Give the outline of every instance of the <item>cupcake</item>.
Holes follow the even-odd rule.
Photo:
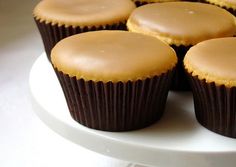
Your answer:
[[[177,61],[177,58],[173,49],[166,44],[156,38],[140,34],[123,31],[107,31],[99,31],[83,33],[69,37],[60,41],[52,50],[51,57],[52,63],[65,95],[69,110],[73,119],[81,124],[90,128],[108,131],[124,131],[142,128],[148,126],[160,119],[163,114],[173,71]]]
[[[236,0],[202,0],[202,2],[205,2],[216,5],[223,8],[227,10],[235,16],[236,16]]]
[[[165,2],[176,1],[180,1],[178,0],[132,0],[136,5],[137,7],[147,4],[159,2]]]
[[[178,59],[177,71],[172,84],[171,89],[176,90],[191,90],[185,74],[183,66],[183,59],[188,49],[192,46],[202,41],[209,39],[223,37],[229,37],[234,35],[236,31],[235,19],[234,16],[225,10],[213,5],[195,2],[167,2],[163,3],[157,3],[145,5],[134,10],[128,19],[127,26],[130,31],[150,35],[160,39],[173,47],[177,53]]]
[[[102,30],[126,30],[126,22],[128,17],[135,7],[135,4],[129,0],[88,0],[71,0],[67,1],[61,0],[43,0],[36,6],[33,12],[33,15],[43,40],[45,50],[49,60],[50,60],[50,54],[51,50],[57,42],[66,37],[76,34],[89,31]]]
[[[231,137],[236,138],[236,63],[236,37],[230,37],[226,38],[221,38],[208,40],[200,43],[192,47],[187,53],[184,59],[184,65],[190,79],[193,93],[196,117],[200,124],[212,131],[222,135]]]

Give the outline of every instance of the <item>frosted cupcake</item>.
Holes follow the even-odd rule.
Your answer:
[[[192,47],[187,53],[184,60],[184,65],[190,79],[193,93],[195,110],[196,116],[199,123],[210,130],[223,135],[231,137],[236,138],[236,63],[236,40],[235,36],[230,38],[221,38],[209,40],[200,43]]]
[[[173,49],[166,44],[156,38],[140,34],[123,31],[99,31],[84,33],[72,36],[62,40],[52,49],[52,63],[62,87],[66,98],[69,110],[73,119],[81,124],[91,128],[108,131],[124,131],[142,128],[152,124],[161,118],[163,114],[173,71],[177,61],[177,58]]]
[[[175,50],[177,54],[178,58],[178,62],[176,74],[172,86],[172,90],[191,90],[186,77],[183,66],[183,59],[188,49],[192,46],[202,41],[209,39],[223,37],[227,37],[234,36],[236,32],[235,20],[234,16],[225,10],[213,5],[195,2],[166,2],[164,3],[157,3],[145,5],[134,10],[128,20],[127,25],[130,31],[149,35],[158,38],[172,46]]]
[[[61,0],[43,0],[36,6],[33,12],[34,18],[39,30],[42,37],[46,53],[50,61],[50,54],[51,50],[56,43],[62,39],[69,36],[80,33],[89,31],[102,30],[106,29],[109,30],[125,30],[126,28],[125,24],[130,14],[136,6],[129,0],[88,0],[71,0],[67,1]]]

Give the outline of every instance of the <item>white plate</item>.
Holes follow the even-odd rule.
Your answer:
[[[166,110],[163,118],[157,123],[147,128],[129,132],[106,132],[90,129],[83,126],[74,121],[70,115],[60,86],[52,67],[48,61],[45,54],[42,54],[36,61],[31,69],[29,81],[32,97],[32,103],[38,116],[52,129],[69,140],[96,152],[125,160],[148,165],[168,167],[220,167],[224,166],[229,167],[235,167],[236,161],[236,139],[225,137],[214,133],[204,128],[197,122],[195,118],[191,93],[187,92],[170,92],[168,98]]]

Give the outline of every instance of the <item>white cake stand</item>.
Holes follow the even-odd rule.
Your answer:
[[[225,137],[214,133],[202,127],[195,119],[191,93],[174,92],[170,92],[168,99],[166,111],[164,117],[157,123],[147,128],[135,131],[127,132],[105,132],[87,128],[79,124],[72,119],[69,113],[62,91],[52,68],[44,53],[36,61],[33,66],[30,73],[29,82],[32,95],[32,103],[37,114],[49,127],[62,136],[82,146],[99,153],[140,164],[155,166],[166,167],[236,167],[236,139]]]

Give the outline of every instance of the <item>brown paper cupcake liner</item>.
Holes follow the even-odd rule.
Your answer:
[[[175,51],[177,55],[178,59],[178,62],[176,68],[176,72],[175,72],[171,86],[171,90],[182,91],[190,91],[191,89],[188,79],[187,75],[186,75],[183,63],[183,58],[184,60],[185,55],[190,48],[192,46],[187,46],[179,45],[181,46],[172,45],[171,46]]]
[[[149,2],[141,1],[135,0],[137,1],[134,1],[137,7],[143,6],[144,5],[154,3],[158,3],[156,2]],[[193,2],[197,2],[200,0],[184,0],[187,1]],[[164,0],[163,2],[165,2]]]
[[[236,138],[236,87],[228,88],[223,85],[219,86],[214,83],[208,83],[204,80],[200,80],[197,76],[191,76],[191,74],[188,74],[192,89],[194,100],[195,114],[197,119],[199,123],[208,129],[219,134],[230,137]]]
[[[42,38],[46,54],[50,62],[51,60],[50,56],[51,50],[56,44],[56,43],[65,38],[73,35],[81,33],[90,31],[105,30],[127,30],[126,24],[125,22],[121,22],[116,24],[110,25],[106,25],[87,27],[88,26],[83,27],[79,27],[67,26],[63,25],[59,26],[58,24],[53,25],[50,23],[46,23],[45,21],[41,21],[35,18],[34,18]]]
[[[141,7],[140,6],[148,4],[148,2],[138,1],[134,1],[137,7]]]
[[[235,16],[236,16],[236,9],[223,7],[225,9]]]
[[[90,128],[107,131],[125,131],[143,128],[150,125],[160,119],[163,115],[170,85],[173,71],[169,71],[164,74],[143,80],[114,83],[110,82],[106,83],[100,82],[86,81],[82,79],[76,79],[76,77],[71,77],[55,69],[58,78],[64,92],[70,113],[73,119],[81,124]]]

